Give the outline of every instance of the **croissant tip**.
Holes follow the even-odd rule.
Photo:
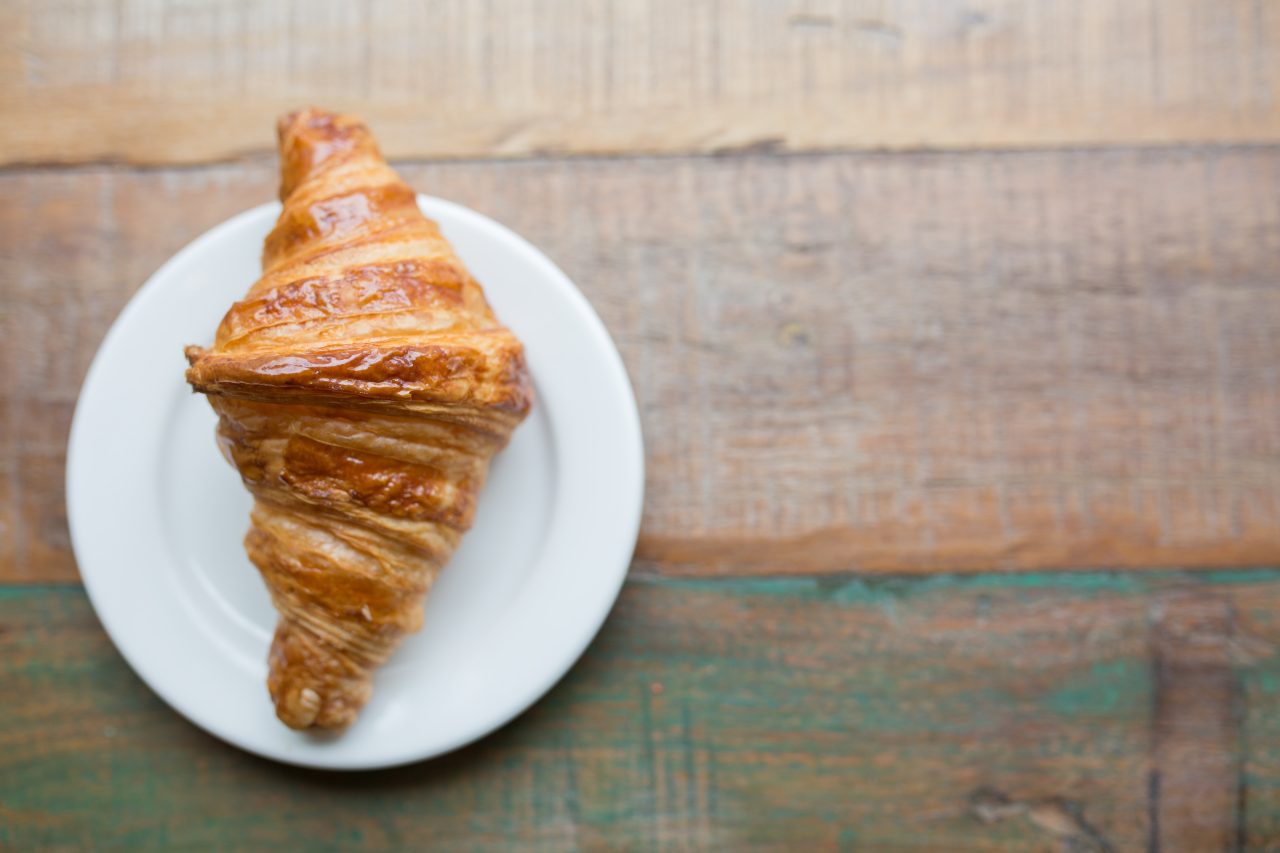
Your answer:
[[[276,125],[277,138],[282,141],[287,134],[289,128],[295,123],[301,111],[299,110],[294,110],[286,113],[282,114],[277,118]]]
[[[308,106],[282,113],[278,118],[276,126],[278,138],[283,141],[293,127],[305,120],[318,114],[328,114],[323,110],[312,106]]]
[[[343,117],[340,113],[312,105],[289,111],[280,115],[277,120],[277,135],[279,140],[283,141],[292,130],[300,125],[311,126],[333,125],[341,121]]]
[[[353,708],[340,699],[322,697],[320,693],[309,686],[291,690],[283,696],[272,696],[277,718],[289,728],[311,734],[337,734],[349,727],[355,720],[363,702]]]

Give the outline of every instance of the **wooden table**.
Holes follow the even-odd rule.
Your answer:
[[[1280,252],[1280,7],[1272,0],[939,0],[935,2],[522,2],[233,4],[123,0],[113,3],[9,3],[0,16],[0,698],[0,847],[16,849],[347,848],[1141,850],[1280,849]],[[95,348],[126,299],[166,257],[209,226],[274,194],[273,117],[307,102],[363,113],[412,185],[497,217],[545,249],[583,289],[615,336],[637,389],[647,442],[648,484],[642,536],[619,607],[570,676],[525,716],[485,741],[437,761],[383,773],[340,775],[290,769],[252,758],[196,730],[149,693],[118,656],[86,603],[68,541],[63,490],[65,439],[78,389]]]

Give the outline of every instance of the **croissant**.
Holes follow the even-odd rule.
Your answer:
[[[490,462],[532,406],[532,389],[520,341],[496,319],[483,293],[433,222],[420,213],[414,192],[385,163],[368,128],[356,118],[307,109],[281,117],[278,126],[283,210],[261,253],[263,275],[224,316],[211,348],[187,347],[187,382],[206,395],[219,418],[217,442],[255,499],[244,547],[266,583],[279,617],[269,655],[268,689],[280,721],[295,729],[346,727],[371,695],[373,674],[406,635],[421,627],[424,596],[470,526]]]

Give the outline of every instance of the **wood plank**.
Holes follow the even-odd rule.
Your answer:
[[[414,185],[489,213],[526,235],[564,266],[600,312],[624,354],[640,403],[648,453],[647,499],[639,555],[646,565],[677,574],[857,571],[918,572],[1029,568],[1270,565],[1280,562],[1280,307],[1280,148],[880,156],[455,163],[403,168]],[[64,441],[79,382],[108,324],[135,287],[183,242],[275,191],[274,165],[162,172],[102,169],[0,175],[0,289],[3,435],[9,514],[0,561],[2,579],[73,579],[62,505]]]
[[[1230,644],[1230,656],[1240,675],[1237,715],[1240,720],[1239,754],[1244,755],[1238,811],[1245,816],[1243,837],[1238,839],[1239,849],[1247,851],[1280,849],[1280,785],[1269,782],[1280,769],[1280,714],[1267,706],[1280,695],[1280,675],[1274,669],[1275,641],[1257,642],[1267,634],[1264,627],[1275,618],[1276,604],[1271,596],[1238,595],[1231,598],[1234,621],[1234,632]]]
[[[1011,0],[694,2],[659,0],[614,4],[600,0],[449,2],[426,6],[406,0],[359,4],[336,0],[225,4],[215,0],[9,3],[0,15],[0,163],[74,163],[108,160],[153,164],[207,162],[268,149],[274,115],[310,102],[359,112],[375,122],[389,154],[399,157],[505,157],[558,153],[677,153],[759,148],[785,150],[1006,148],[1193,142],[1273,142],[1280,139],[1280,5],[1262,0]]]
[[[1239,684],[1232,658],[1235,618],[1229,599],[1200,591],[1169,597],[1159,605],[1154,640],[1155,711],[1153,724],[1152,833],[1155,848],[1168,853],[1244,849],[1241,778],[1244,755],[1241,748]]]
[[[1245,612],[1234,635],[1251,655],[1232,654],[1231,672],[1244,686],[1243,736],[1249,741],[1248,850],[1279,820],[1280,765],[1252,757],[1274,754],[1280,668],[1273,650],[1280,635],[1280,572],[1224,574],[1039,575],[905,581],[840,578],[715,581],[648,578],[628,584],[618,608],[583,661],[532,711],[493,737],[440,761],[379,774],[334,775],[293,770],[250,758],[202,734],[168,710],[131,675],[105,639],[78,587],[0,588],[0,688],[7,701],[0,732],[0,845],[17,849],[97,846],[337,849],[358,841],[374,851],[402,846],[610,848],[1048,850],[1083,826],[1115,850],[1147,849],[1153,709],[1159,688],[1152,661],[1164,599],[1204,595]],[[986,825],[973,815],[974,800],[993,790],[1016,805],[1010,817]]]

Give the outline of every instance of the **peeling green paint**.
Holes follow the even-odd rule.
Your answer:
[[[843,604],[878,604],[885,601],[945,592],[985,589],[1078,591],[1084,593],[1142,593],[1170,586],[1207,586],[1280,581],[1280,568],[1205,570],[1056,571],[967,574],[945,574],[926,576],[859,576],[853,573],[846,575],[694,578],[641,575],[629,578],[629,583],[657,585],[693,591],[710,592],[731,588],[742,594],[826,599]]]
[[[1094,663],[1086,673],[1072,677],[1044,697],[1044,707],[1061,716],[1110,716],[1119,713],[1144,713],[1149,707],[1152,688],[1151,664],[1145,660],[1125,659]]]

